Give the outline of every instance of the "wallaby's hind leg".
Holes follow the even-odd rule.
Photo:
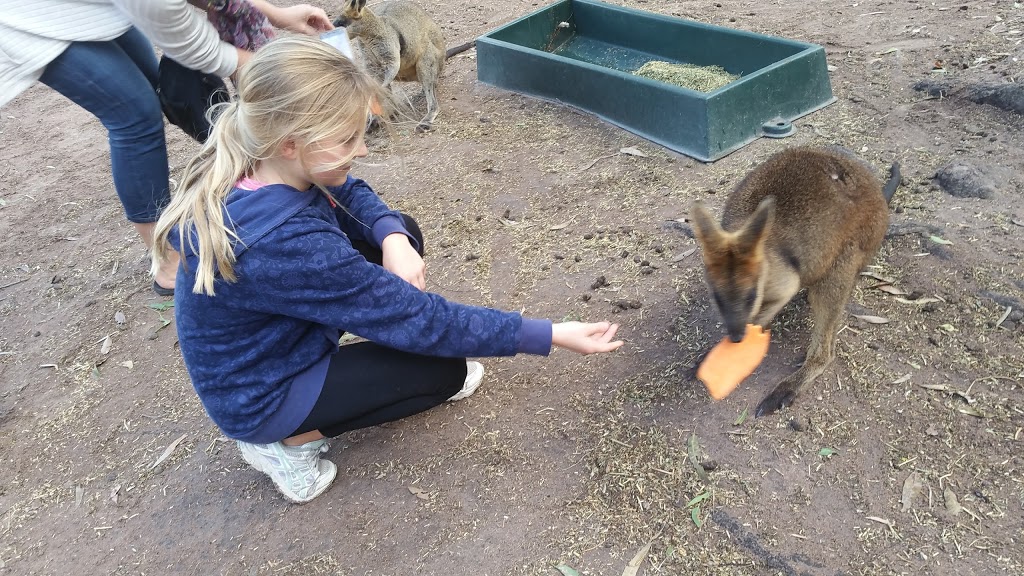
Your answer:
[[[439,80],[440,71],[443,65],[443,53],[439,55],[428,49],[421,57],[416,67],[417,77],[422,86],[427,105],[427,112],[417,127],[417,131],[424,132],[429,131],[439,112],[439,106],[435,92],[436,86]]]
[[[803,365],[795,372],[780,382],[772,392],[760,402],[754,416],[759,417],[771,414],[784,407],[792,404],[799,392],[821,374],[834,359],[834,347],[837,331],[853,289],[859,271],[863,263],[860,253],[851,251],[837,259],[831,272],[821,280],[808,288],[808,297],[811,309],[813,324],[811,339]]]

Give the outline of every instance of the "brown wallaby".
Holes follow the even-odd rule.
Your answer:
[[[334,20],[335,26],[345,26],[350,37],[361,39],[368,72],[376,78],[388,90],[393,81],[417,81],[421,83],[427,104],[427,112],[416,128],[420,131],[428,131],[440,111],[435,92],[446,58],[445,42],[441,29],[422,8],[411,2],[403,0],[390,0],[375,6],[372,11],[366,7],[366,0],[345,0],[344,8],[341,16]]]
[[[821,149],[801,147],[779,152],[751,171],[727,198],[720,226],[699,201],[692,206],[690,214],[697,240],[701,244],[707,284],[731,341],[742,341],[748,322],[766,327],[785,304],[802,288],[807,288],[813,323],[811,338],[803,365],[774,388],[758,405],[755,416],[764,416],[791,404],[801,389],[821,374],[834,358],[834,341],[847,304],[861,269],[875,257],[888,227],[888,204],[900,181],[899,164],[894,162],[885,189],[868,164],[841,147]]]

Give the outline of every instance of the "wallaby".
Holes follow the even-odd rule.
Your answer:
[[[344,9],[341,16],[334,20],[334,26],[345,26],[350,37],[361,39],[368,72],[372,75],[388,90],[393,81],[420,81],[427,104],[427,112],[416,128],[420,131],[429,131],[439,112],[439,107],[435,92],[446,58],[445,41],[441,29],[422,8],[411,2],[403,0],[390,0],[375,6],[372,11],[366,7],[366,0],[345,0]]]
[[[888,204],[900,182],[899,164],[894,162],[884,189],[869,164],[844,148],[816,148],[798,147],[779,152],[752,170],[726,199],[721,226],[698,201],[690,209],[695,236],[701,245],[707,285],[732,342],[743,340],[747,323],[766,326],[801,288],[807,288],[813,323],[811,338],[802,367],[779,383],[760,403],[755,413],[759,418],[791,404],[802,388],[818,377],[833,360],[835,337],[859,273],[875,256],[888,229]]]

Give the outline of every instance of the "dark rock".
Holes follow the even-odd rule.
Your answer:
[[[964,94],[972,102],[991,105],[1001,109],[1019,114],[1024,114],[1024,85],[1016,83],[1004,83],[998,84],[985,83],[966,86]]]
[[[942,80],[926,79],[918,82],[913,85],[913,90],[927,93],[929,96],[942,98],[946,97],[953,89],[952,83]]]
[[[597,277],[591,285],[591,290],[596,290],[602,287],[609,285],[605,276],[601,275],[602,276]]]
[[[941,187],[952,196],[960,198],[976,198],[989,199],[995,196],[997,189],[997,179],[993,169],[983,166],[971,164],[959,161],[955,161],[937,170],[935,177]]]

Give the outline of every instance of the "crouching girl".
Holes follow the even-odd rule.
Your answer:
[[[221,105],[210,139],[185,169],[180,189],[157,223],[154,267],[177,251],[182,255],[174,297],[179,343],[191,380],[208,414],[226,435],[236,440],[245,461],[270,477],[286,499],[304,503],[323,493],[336,477],[336,465],[321,457],[326,438],[409,416],[473,393],[483,378],[483,367],[465,357],[511,356],[520,353],[547,355],[554,345],[584,354],[613,351],[623,343],[614,339],[618,326],[607,323],[552,322],[503,311],[451,302],[425,290],[424,239],[414,220],[387,207],[367,184],[348,175],[354,159],[367,155],[363,134],[371,102],[382,95],[375,82],[329,45],[311,37],[284,37],[268,44],[241,70],[235,101]],[[343,331],[359,335],[368,341],[338,347]]]

